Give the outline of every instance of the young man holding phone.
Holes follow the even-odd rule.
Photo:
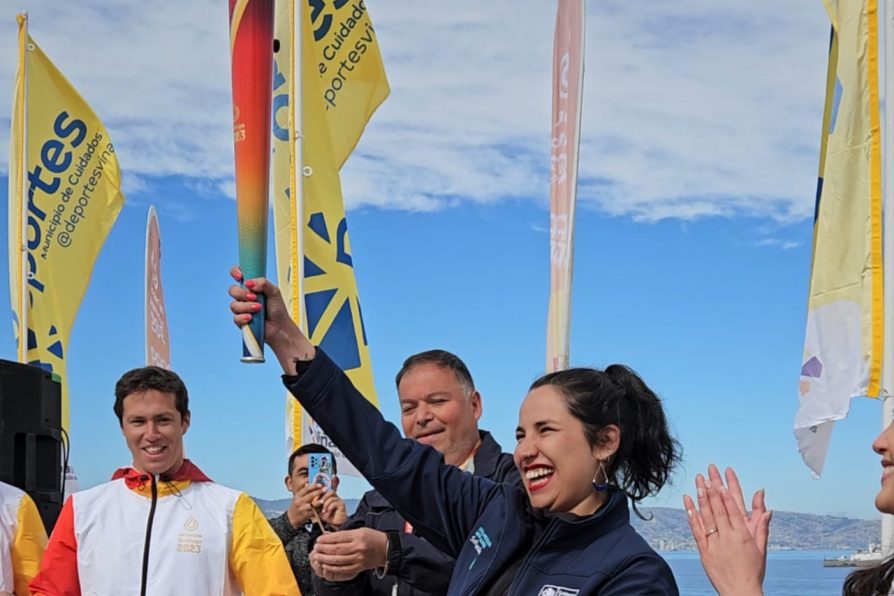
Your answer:
[[[285,486],[293,495],[291,504],[285,513],[268,520],[285,548],[294,575],[303,596],[313,596],[314,592],[308,554],[313,541],[323,532],[336,529],[347,520],[346,504],[337,494],[338,482],[336,463],[330,451],[321,445],[309,442],[291,453],[288,464],[288,474],[285,478]],[[309,482],[309,478],[316,478],[325,475],[329,475],[329,484]]]

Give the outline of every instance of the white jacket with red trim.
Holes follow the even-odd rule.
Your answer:
[[[280,540],[275,535],[257,505],[245,494],[213,483],[192,464],[186,461],[187,473],[178,473],[175,480],[167,481],[129,469],[118,473],[113,481],[75,494],[66,501],[51,537],[40,573],[30,586],[34,593],[55,595],[139,595],[188,594],[192,596],[294,595],[299,593]]]
[[[0,590],[25,596],[29,594],[28,585],[37,573],[47,541],[45,529],[33,500],[23,491],[13,486],[0,482]]]

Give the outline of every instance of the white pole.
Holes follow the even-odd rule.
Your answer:
[[[885,309],[882,378],[882,427],[887,428],[894,420],[894,392],[890,389],[894,381],[894,310],[891,299],[894,295],[894,72],[894,0],[886,0],[884,12],[884,69],[883,74],[885,87],[883,145],[883,248]],[[881,514],[881,543],[882,555],[886,557],[894,553],[894,516],[887,514]]]
[[[294,258],[292,275],[297,276],[297,284],[298,294],[297,299],[300,324],[307,330],[306,313],[304,295],[303,247],[304,223],[303,207],[304,201],[304,186],[305,168],[303,159],[304,121],[302,94],[302,51],[303,45],[302,32],[305,15],[305,2],[292,1],[293,27],[293,45],[291,54],[293,62],[292,85],[293,122],[295,171],[294,187],[295,195],[292,199],[292,204],[295,211],[297,253]]]
[[[292,45],[290,54],[292,65],[290,93],[291,120],[290,133],[294,144],[291,186],[293,194],[291,202],[294,213],[293,220],[295,224],[295,250],[291,255],[291,274],[295,280],[292,284],[292,294],[297,306],[297,314],[299,324],[303,329],[308,330],[305,304],[303,231],[304,225],[304,170],[303,147],[305,127],[302,96],[303,44],[302,33],[307,5],[304,1],[292,0],[290,10],[292,22]],[[306,427],[304,411],[301,407],[298,436],[293,438],[294,444],[303,444],[309,441],[304,435]],[[291,422],[294,430],[294,413]]]
[[[27,54],[30,50],[28,46],[28,13],[22,13],[23,21],[22,41],[20,41],[22,86],[21,109],[20,138],[21,148],[20,164],[22,180],[21,184],[18,210],[21,236],[20,253],[20,296],[21,306],[19,314],[19,362],[27,363],[29,318],[28,289],[28,228],[27,219],[28,197],[28,133],[27,129],[28,95]]]

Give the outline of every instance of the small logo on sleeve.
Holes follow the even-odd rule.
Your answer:
[[[484,550],[492,546],[492,542],[483,527],[479,527],[469,540],[475,549],[477,555],[470,565],[469,570],[473,567]]]

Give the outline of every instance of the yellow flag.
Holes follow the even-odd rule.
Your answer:
[[[278,276],[295,320],[301,323],[313,342],[321,346],[349,376],[356,387],[372,402],[377,404],[368,345],[361,312],[338,171],[358,141],[369,118],[389,92],[374,29],[363,1],[299,2],[284,0],[278,2],[275,28],[279,48],[275,55],[273,147],[273,193]],[[316,425],[306,417],[294,399],[287,395],[287,449],[292,449],[306,442],[329,443]],[[295,72],[301,70],[300,86],[295,84]],[[343,472],[350,470],[348,463],[339,459]],[[293,100],[300,87],[300,108]],[[300,215],[294,207],[293,197],[300,204]],[[295,143],[300,131],[304,143]]]
[[[95,260],[124,202],[120,187],[120,171],[114,147],[102,122],[27,33],[27,17],[19,15],[19,60],[13,107],[10,156],[9,227],[10,289],[20,361],[38,365],[59,375],[62,383],[62,426],[68,430],[69,414],[66,369],[69,336],[78,309],[89,282]]]
[[[336,166],[339,170],[354,148],[372,114],[388,95],[390,91],[380,54],[378,41],[364,1],[333,0],[329,3],[309,1],[305,5],[305,31],[302,36],[304,61],[303,84],[305,107],[305,127],[325,115],[326,133],[331,142],[331,152]],[[315,153],[325,148],[316,146],[317,140],[308,133],[307,153]]]
[[[877,0],[824,0],[833,27],[823,126],[807,325],[800,380],[800,407],[795,420],[795,433],[803,459],[817,476],[822,470],[834,421],[845,418],[853,396],[879,396],[883,337],[882,210],[878,70]]]

